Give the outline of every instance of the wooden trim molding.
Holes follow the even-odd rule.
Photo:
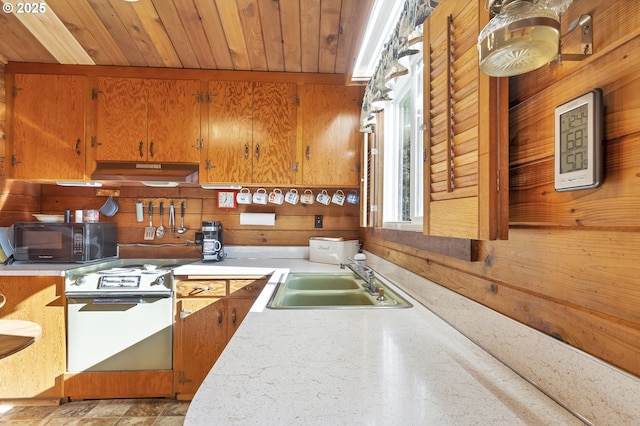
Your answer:
[[[81,75],[89,77],[99,76],[104,77],[161,79],[187,79],[233,81],[248,81],[303,84],[323,84],[344,86],[345,78],[343,74],[274,72],[244,71],[163,68],[84,65],[51,64],[31,63],[11,63],[6,64],[5,74],[32,74]]]
[[[374,240],[387,242],[391,244],[404,246],[414,249],[427,251],[457,259],[473,262],[478,260],[478,240],[455,238],[432,236],[428,236],[418,232],[395,230],[376,228],[360,228],[360,238],[364,242],[364,249],[369,250],[366,243],[367,241]]]

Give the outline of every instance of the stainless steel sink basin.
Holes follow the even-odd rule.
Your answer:
[[[351,273],[329,274],[293,273],[288,275],[287,279],[278,285],[267,305],[270,309],[334,309],[357,308],[407,308],[412,306],[409,302],[391,290],[379,280],[375,279],[376,287],[383,289],[385,300],[378,300],[378,294],[371,294],[363,285],[364,281]]]

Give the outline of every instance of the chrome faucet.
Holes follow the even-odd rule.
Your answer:
[[[356,262],[351,258],[347,257],[347,261],[350,262],[345,264],[341,263],[339,268],[344,269],[345,265],[355,274],[360,278],[366,282],[362,286],[372,295],[378,295],[378,289],[374,282],[375,278],[375,274],[373,270],[369,267],[365,265],[360,264]]]

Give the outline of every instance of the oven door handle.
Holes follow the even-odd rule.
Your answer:
[[[156,294],[157,295],[80,295],[68,296],[67,299],[68,303],[72,303],[76,301],[83,303],[104,304],[139,304],[148,303],[149,300],[153,300],[170,298],[172,294],[164,294],[160,295]]]
[[[101,298],[93,298],[92,300],[93,304],[127,304],[127,305],[144,303],[143,298],[139,297],[128,297],[124,298],[118,297],[105,297]]]

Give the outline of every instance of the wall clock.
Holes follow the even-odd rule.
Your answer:
[[[236,209],[237,207],[236,195],[236,191],[226,190],[218,190],[218,209]]]
[[[566,191],[593,188],[601,186],[603,175],[603,105],[601,89],[595,89],[559,106],[555,110],[555,134],[554,183],[556,191]]]

